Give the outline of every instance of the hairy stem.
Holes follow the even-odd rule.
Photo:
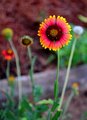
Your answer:
[[[64,97],[67,85],[67,84],[69,80],[69,75],[71,66],[74,53],[77,39],[75,39],[73,43],[70,56],[68,64],[67,73],[66,72],[65,82],[63,88],[61,97],[60,102],[58,109],[61,109]]]
[[[17,74],[18,78],[18,82],[19,94],[19,104],[22,98],[22,83],[20,79],[21,75],[21,73],[19,61],[19,57],[16,49],[12,41],[13,40],[9,40],[10,45],[14,53],[16,62]]]

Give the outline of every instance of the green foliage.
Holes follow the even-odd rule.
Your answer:
[[[60,114],[61,114],[61,110],[57,111],[54,115],[51,120],[59,120]]]
[[[51,111],[53,112],[57,109],[59,105],[59,101],[54,101]]]
[[[82,114],[81,119],[82,120],[87,120],[87,111],[86,111]]]
[[[35,85],[34,92],[34,98],[37,103],[39,101],[41,96],[43,92],[43,90],[41,86],[37,85]]]
[[[20,105],[17,105],[16,103],[16,106],[14,101],[13,103],[14,105],[13,106],[10,104],[6,103],[4,107],[6,108],[1,110],[0,111],[0,120],[44,120],[44,118],[42,118],[43,113],[48,110],[48,106],[46,105],[44,105],[40,104],[32,106],[34,105],[32,104],[28,101],[28,98],[24,97],[21,102]]]

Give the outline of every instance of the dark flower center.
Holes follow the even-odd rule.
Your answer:
[[[33,42],[29,39],[24,38],[26,39],[22,39],[22,44],[26,46],[33,44],[31,43]]]
[[[7,55],[13,55],[13,51],[10,49],[7,50]]]
[[[49,40],[54,41],[59,41],[61,37],[63,34],[62,30],[59,26],[55,25],[51,25],[53,26],[49,26],[46,31],[46,34]]]

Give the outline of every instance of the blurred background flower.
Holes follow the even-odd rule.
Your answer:
[[[6,59],[8,61],[12,60],[14,58],[14,54],[12,50],[13,49],[6,49],[8,50],[4,50],[3,49],[2,54],[5,60]]]
[[[80,84],[78,82],[74,82],[73,84],[72,82],[72,88],[74,92],[75,95],[79,95]]]
[[[8,84],[11,86],[13,86],[15,82],[15,77],[12,75],[11,74],[8,78]]]

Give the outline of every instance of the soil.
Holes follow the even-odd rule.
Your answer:
[[[70,116],[69,120],[87,120],[87,91],[82,92],[80,91],[79,96],[76,96],[72,99],[70,106],[69,106],[69,110],[68,113]],[[86,116],[85,113],[86,113]],[[83,117],[83,116],[85,116]],[[83,118],[83,119],[82,119]]]
[[[79,93],[79,95],[73,97],[71,101],[67,112],[66,115],[67,116],[66,119],[63,120],[87,120],[87,90],[83,91],[80,90]],[[68,98],[71,93],[70,91],[71,90],[67,91],[65,97],[64,102],[65,104]],[[49,94],[47,98],[51,97],[52,99],[53,97],[53,96],[50,92],[50,97]]]
[[[71,100],[70,104],[66,113],[66,119],[63,120],[87,120],[87,90],[81,91],[83,90],[79,90],[79,95],[77,95],[73,96],[72,100]],[[64,99],[64,105],[65,105],[67,101],[69,96],[70,96],[71,92],[70,88],[68,91],[67,89]],[[48,93],[50,94],[46,97],[46,99],[53,98],[53,94],[52,93]],[[61,94],[60,95],[61,97]]]

